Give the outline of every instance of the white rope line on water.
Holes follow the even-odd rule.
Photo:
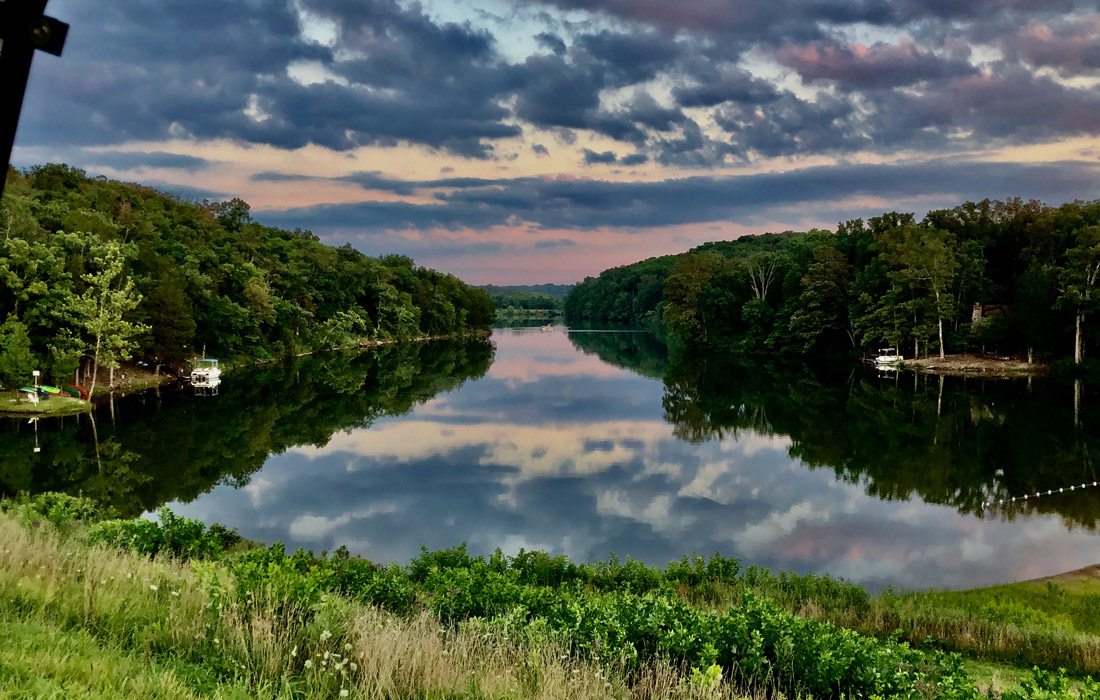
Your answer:
[[[1041,497],[1066,493],[1098,486],[1099,481],[1094,481],[1090,483],[1086,482],[1079,485],[1073,485],[1056,489],[1052,489],[1016,497],[988,501],[985,505],[989,507],[996,505],[1003,505],[1020,501],[1024,501],[1037,499]]]

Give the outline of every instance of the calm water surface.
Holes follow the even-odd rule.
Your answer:
[[[246,537],[320,550],[344,546],[375,561],[406,561],[423,545],[433,549],[465,542],[477,553],[537,548],[583,560],[604,559],[612,552],[660,565],[689,552],[730,554],[767,567],[826,573],[870,585],[964,587],[1042,576],[1100,562],[1100,490],[1090,489],[989,510],[986,500],[1094,481],[1095,425],[1074,423],[1072,387],[1046,382],[982,382],[854,373],[828,379],[797,373],[725,366],[706,360],[667,360],[658,342],[641,333],[572,333],[498,329],[491,348],[485,344],[428,345],[358,358],[336,356],[229,378],[217,398],[194,398],[182,392],[117,401],[113,424],[107,408],[98,411],[94,436],[86,419],[39,424],[40,453],[31,452],[32,427],[8,420],[0,479],[6,490],[80,489],[135,513],[167,503],[178,513],[235,527]]]

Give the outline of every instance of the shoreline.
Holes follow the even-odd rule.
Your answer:
[[[953,354],[943,358],[931,357],[903,360],[900,364],[901,369],[923,373],[947,376],[978,376],[994,378],[1010,378],[1044,376],[1050,368],[1045,364],[1040,362],[1029,363],[1025,360],[967,354]]]
[[[49,417],[81,414],[92,410],[96,398],[108,397],[113,393],[124,395],[186,381],[187,373],[180,369],[169,367],[167,372],[151,372],[135,364],[127,364],[116,369],[114,386],[109,385],[107,380],[108,372],[101,368],[94,395],[87,401],[65,397],[56,397],[35,405],[20,400],[17,391],[0,391],[0,417]],[[492,329],[478,330],[462,334],[390,339],[360,339],[355,344],[317,349],[269,359],[239,357],[231,358],[222,364],[223,372],[229,373],[243,366],[261,366],[278,362],[295,357],[304,357],[327,352],[365,352],[374,348],[401,343],[416,343],[443,340],[455,340],[469,338],[489,338]]]
[[[0,391],[0,417],[22,418],[57,417],[86,413],[92,410],[92,402],[65,396],[56,396],[37,404],[33,404],[20,398],[18,391],[12,390]]]

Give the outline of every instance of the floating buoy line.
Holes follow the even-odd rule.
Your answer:
[[[1062,494],[1090,488],[1097,487],[1100,482],[1093,481],[1056,489],[1052,489],[1010,498],[993,500],[988,501],[985,505],[989,507],[1037,499],[1046,496]]]

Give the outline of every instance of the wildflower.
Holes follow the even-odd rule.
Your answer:
[[[156,592],[158,590],[158,586],[154,584],[150,584],[149,587],[150,590],[154,592]]]
[[[308,659],[304,662],[304,666],[307,670],[308,669],[312,668],[313,665],[312,660]]]
[[[342,688],[339,692],[339,696],[342,697],[348,697],[350,694],[348,690]]]
[[[349,666],[352,671],[357,671],[358,667],[358,665],[354,662],[350,662]]]
[[[290,653],[291,657],[296,657],[297,655],[298,647],[294,646],[291,651]]]
[[[320,635],[320,639],[322,642],[327,640],[332,637],[332,633],[326,629]]]
[[[171,596],[175,597],[179,597],[180,594],[179,591],[171,591]]]
[[[349,643],[345,643],[344,648],[345,651],[351,651],[352,647],[353,646]]]

